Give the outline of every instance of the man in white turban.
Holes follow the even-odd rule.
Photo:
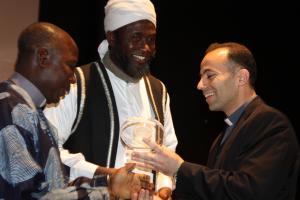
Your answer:
[[[102,166],[113,167],[121,167],[128,161],[125,144],[120,138],[122,125],[133,118],[156,121],[162,124],[165,133],[156,138],[156,141],[175,151],[177,140],[174,129],[170,109],[170,103],[169,96],[163,83],[150,74],[149,65],[156,52],[156,14],[153,4],[148,0],[109,0],[105,8],[104,28],[107,37],[100,45],[98,49],[100,59],[99,60],[77,68],[76,72],[77,84],[72,86],[70,92],[58,106],[54,108],[46,109],[45,113],[48,118],[58,129],[61,148],[62,146],[61,156],[64,163],[70,167],[70,175],[74,178],[81,176],[91,177],[101,173]],[[171,195],[173,184],[172,178],[159,173],[152,176],[155,182],[156,193],[154,197],[160,199],[168,199]]]
[[[142,20],[150,20],[156,28],[156,14],[155,9],[151,1],[147,0],[109,0],[105,8],[104,29],[106,33],[114,31],[124,26],[137,21]],[[99,47],[98,51],[100,55],[101,59],[103,58],[108,49],[108,45],[107,40],[104,40]]]

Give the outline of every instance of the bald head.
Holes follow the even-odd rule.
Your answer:
[[[35,23],[24,29],[20,35],[18,42],[18,49],[20,53],[24,53],[32,51],[39,47],[48,47],[52,46],[55,42],[56,37],[58,37],[59,33],[64,31],[58,27],[52,24],[48,23]]]
[[[69,34],[62,29],[55,25],[50,23],[43,22],[39,22],[32,24],[22,31],[19,37],[18,42],[18,56],[16,66],[17,72],[24,64],[28,67],[28,62],[31,56],[29,55],[34,55],[39,48],[46,48],[50,51],[55,51],[62,41],[75,44],[72,45],[77,46],[73,40]]]
[[[22,31],[18,40],[18,55],[15,70],[21,74],[34,84],[44,95],[46,98],[48,103],[57,103],[62,96],[69,90],[70,84],[75,82],[74,71],[78,58],[78,49],[76,44],[70,35],[62,29],[52,24],[43,22],[42,22],[32,24]]]

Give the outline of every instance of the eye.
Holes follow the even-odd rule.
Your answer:
[[[131,40],[134,42],[139,42],[141,39],[141,35],[137,33],[136,33],[131,36]]]
[[[217,75],[216,73],[208,73],[207,74],[206,73],[207,79],[211,80],[215,78]]]
[[[147,43],[149,44],[153,44],[151,45],[155,44],[156,38],[155,36],[151,36],[147,38]]]

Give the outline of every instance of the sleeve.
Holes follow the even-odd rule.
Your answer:
[[[72,181],[81,176],[87,177],[89,178],[93,178],[95,172],[98,166],[92,163],[86,161],[84,156],[80,153],[76,153],[76,154],[69,153],[69,151],[62,148],[60,150],[60,154],[62,162],[69,167],[70,167],[70,181]]]
[[[168,148],[174,151],[175,151],[178,143],[174,128],[172,118],[170,107],[170,99],[168,94],[167,94],[165,111],[164,112],[164,128],[165,132],[164,133],[164,137],[163,144]],[[167,187],[172,189],[176,189],[173,186],[173,178],[160,173],[157,174],[156,189],[158,190],[163,187]]]
[[[295,170],[295,163],[297,159],[298,147],[292,128],[288,125],[288,121],[280,117],[268,114],[261,117],[256,117],[254,121],[249,122],[245,124],[247,131],[238,133],[245,138],[238,141],[240,150],[230,155],[226,155],[227,159],[227,169],[215,169],[196,164],[185,162],[182,164],[177,174],[176,194],[180,195],[197,196],[204,200],[239,199],[255,199],[259,200],[270,199],[276,199],[291,195],[289,191],[291,187],[292,171]]]
[[[44,111],[45,115],[51,124],[51,125],[55,127],[59,147],[62,161],[66,166],[70,167],[70,182],[80,176],[84,176],[90,178],[92,178],[96,169],[99,166],[86,161],[84,156],[80,153],[74,154],[70,153],[67,149],[63,149],[63,145],[67,140],[71,134],[72,130],[72,126],[76,117],[77,111],[77,85],[72,83],[69,94],[65,96],[65,98],[60,101],[58,105],[55,106],[51,105],[46,107]]]
[[[43,170],[41,167],[33,158],[38,156],[38,151],[35,151],[39,140],[37,136],[38,131],[36,127],[37,118],[32,115],[31,111],[21,104],[18,109],[10,110],[10,102],[7,104],[1,104],[0,100],[0,111],[1,109],[0,118],[1,123],[0,126],[0,199],[22,199],[26,196],[29,196],[32,191],[38,192],[39,188],[40,179],[42,176]]]

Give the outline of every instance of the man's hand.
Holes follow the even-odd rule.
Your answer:
[[[98,167],[96,170],[94,174],[94,176],[101,175],[110,175],[116,172],[118,170],[114,168],[110,168],[99,166]]]
[[[171,198],[171,189],[167,187],[164,187],[160,188],[156,195],[157,196],[161,199],[163,200],[167,200]]]
[[[143,167],[159,171],[169,176],[174,176],[175,174],[178,170],[181,165],[184,161],[179,155],[167,148],[163,146],[160,146],[153,142],[147,139],[143,139],[143,140],[152,150],[152,152],[139,152],[133,151],[131,159],[138,162],[137,165]]]
[[[79,187],[83,184],[85,183],[90,184],[92,180],[92,179],[85,177],[79,177],[74,180],[70,182],[69,182],[67,186],[72,186]]]
[[[133,173],[131,172],[135,166],[135,164],[133,163],[128,163],[130,164],[126,164],[126,166],[116,170],[116,172],[111,175],[109,182],[109,188],[112,195],[112,196],[116,196],[120,198],[127,199],[129,199],[135,196],[138,199],[142,199],[141,196],[147,196],[147,198],[151,199],[151,194],[149,194],[153,191],[154,187],[152,183],[150,183],[150,177],[147,175],[143,174],[139,174]],[[149,192],[143,191],[140,195],[136,196],[138,195],[141,189],[149,190],[147,191]]]
[[[148,190],[142,189],[138,192],[132,193],[131,198],[131,200],[151,200],[155,199],[153,197],[153,192]]]

